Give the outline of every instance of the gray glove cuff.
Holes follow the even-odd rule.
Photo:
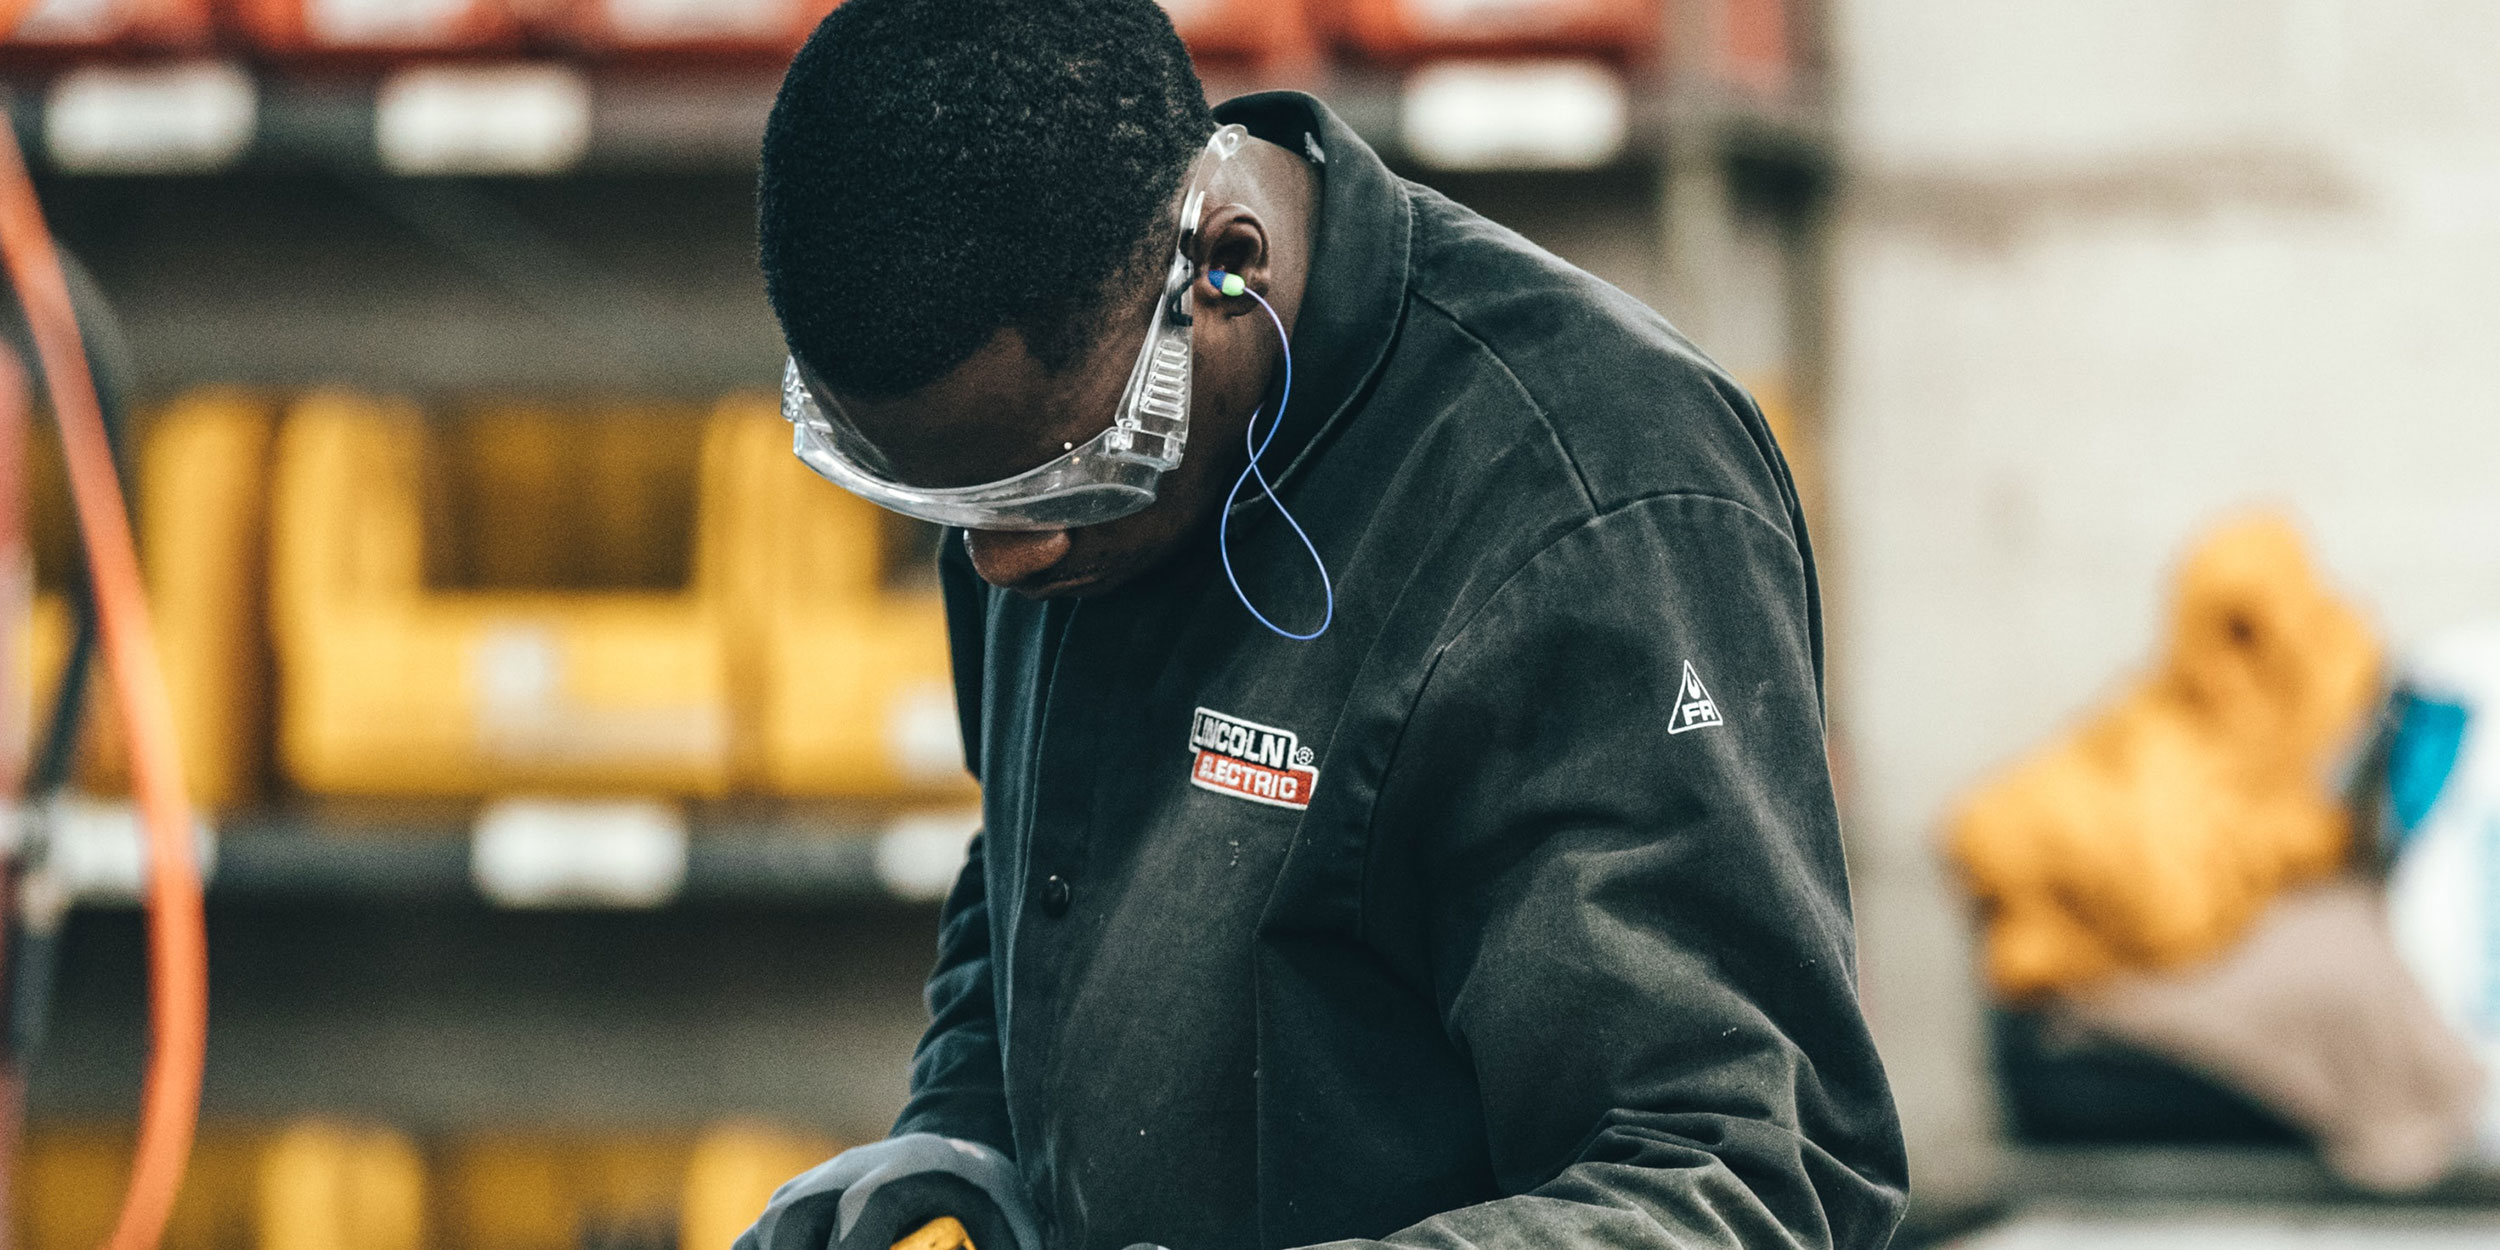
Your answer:
[[[800,1175],[778,1189],[752,1231],[760,1250],[824,1250],[820,1247],[782,1247],[775,1236],[781,1217],[805,1198],[839,1193],[834,1239],[847,1235],[879,1187],[890,1181],[917,1174],[940,1173],[955,1175],[976,1187],[999,1208],[1018,1244],[1013,1248],[980,1247],[984,1250],[1042,1250],[1039,1221],[1016,1167],[1006,1156],[984,1144],[919,1132],[856,1147]]]

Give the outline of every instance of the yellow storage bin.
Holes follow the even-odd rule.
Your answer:
[[[143,423],[136,488],[139,540],[155,630],[193,802],[209,807],[229,806],[256,796],[265,773],[269,709],[269,667],[262,609],[269,457],[275,417],[267,403],[246,393],[217,388],[191,393]],[[66,660],[70,636],[67,605],[57,590],[38,594],[19,642],[18,671],[31,698],[30,734],[39,737]],[[129,781],[117,710],[99,651],[81,756],[80,783],[95,792],[124,793]],[[35,489],[33,536],[39,563],[56,569],[75,559],[75,526],[54,448],[37,443],[44,450],[31,465]]]
[[[445,1244],[472,1250],[569,1250],[597,1244],[661,1244],[724,1250],[752,1223],[779,1184],[839,1152],[840,1144],[823,1137],[753,1122],[727,1122],[709,1127],[690,1141],[681,1135],[607,1136],[537,1133],[492,1133],[464,1138],[446,1147],[437,1198]]]
[[[13,1199],[16,1245],[23,1250],[93,1250],[105,1244],[116,1223],[128,1178],[134,1136],[128,1126],[47,1125],[30,1132],[24,1142]],[[256,1244],[255,1174],[264,1134],[213,1124],[200,1133],[161,1245],[163,1250],[251,1250]]]
[[[722,539],[715,550],[743,654],[740,676],[751,727],[746,761],[757,786],[779,794],[860,799],[954,800],[974,793],[963,764],[943,610],[932,585],[912,587],[884,513],[808,473],[790,454],[790,431],[768,396],[725,400],[716,413],[716,439],[738,489],[719,496],[710,530]]]
[[[164,1250],[426,1250],[428,1194],[425,1158],[408,1135],[386,1128],[303,1120],[276,1131],[222,1122],[203,1127],[162,1243]],[[105,1243],[119,1213],[134,1143],[129,1127],[49,1126],[28,1135],[16,1199],[16,1245],[26,1250],[92,1250]]]
[[[679,1225],[677,1208],[689,1151],[683,1137],[607,1138],[516,1133],[479,1135],[449,1145],[443,1165],[440,1204],[446,1244],[470,1250],[572,1250],[591,1245],[665,1245]]]
[[[255,1194],[255,1250],[427,1250],[427,1172],[423,1156],[409,1136],[391,1128],[303,1120],[278,1133],[259,1152]]]
[[[630,430],[574,420],[539,481],[517,473],[476,493],[543,510],[535,524],[511,521],[471,532],[471,564],[509,577],[536,573],[560,584],[546,589],[448,589],[426,585],[430,490],[433,431],[413,405],[332,392],[311,395],[296,404],[279,436],[272,506],[271,619],[282,676],[279,751],[289,775],[306,790],[339,794],[470,795],[520,789],[717,795],[729,788],[732,729],[724,629],[699,558],[684,561],[697,572],[674,589],[569,589],[551,549],[579,551],[561,531],[600,527],[596,496],[576,493],[578,479],[598,479],[601,440]],[[472,436],[495,442],[499,423],[513,446],[471,457],[509,470],[547,428],[543,412],[481,420]],[[704,480],[717,480],[718,458],[707,444],[700,458]]]
[[[781,1183],[839,1152],[838,1141],[753,1120],[722,1122],[694,1135],[487,1131],[424,1144],[398,1128],[314,1118],[274,1126],[211,1122],[200,1135],[163,1244],[165,1250],[572,1250],[591,1245],[675,1245],[723,1250],[749,1226]],[[116,1221],[133,1142],[128,1126],[49,1125],[30,1133],[22,1156],[13,1243],[25,1250],[95,1250]]]
[[[27,604],[27,615],[13,641],[16,683],[11,694],[24,701],[18,713],[24,739],[19,748],[19,758],[32,762],[32,753],[40,744],[69,647],[70,625],[66,601],[60,593],[46,590],[36,593]],[[109,687],[100,681],[93,684],[93,698],[109,699]],[[96,737],[95,726],[89,725],[82,742],[91,745]],[[82,754],[92,759],[91,746]]]
[[[826,1138],[753,1122],[724,1122],[707,1129],[692,1145],[683,1175],[676,1245],[682,1250],[726,1250],[752,1224],[780,1185],[840,1152],[840,1144]]]
[[[541,406],[500,405],[428,427],[434,472],[426,474],[426,575],[429,585],[502,590],[676,590],[685,587],[696,539],[698,478],[706,431],[698,412],[682,405],[606,405],[590,416]]]

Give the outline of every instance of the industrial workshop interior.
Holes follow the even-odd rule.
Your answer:
[[[0,0],[0,64],[15,150],[0,148],[0,240],[11,285],[0,343],[0,856],[0,1238],[22,1250],[730,1250],[794,1176],[896,1130],[937,991],[940,914],[984,822],[958,689],[984,652],[941,595],[943,529],[830,483],[789,422],[808,391],[758,269],[759,155],[785,72],[833,0]],[[2500,352],[2500,4],[2423,0],[1161,0],[1212,105],[1259,90],[1309,92],[1351,131],[1313,176],[1339,178],[1359,149],[1657,312],[1757,405],[1810,536],[1820,702],[1862,1010],[1906,1143],[1906,1205],[1844,1238],[1738,1233],[1708,1244],[2043,1250],[2500,1246]],[[1691,661],[1651,697],[1678,715],[1611,771],[1742,732],[1746,692]],[[1247,703],[1191,730],[1204,790],[1211,732],[1275,737],[1268,804],[1371,766],[1302,749]],[[1667,1244],[1556,1234],[1499,1244]],[[1619,1028],[1562,1013],[1554,1038]],[[1178,750],[1133,767],[1188,778]],[[972,1245],[931,1223],[914,1247]],[[1360,628],[1357,585],[1328,608]]]

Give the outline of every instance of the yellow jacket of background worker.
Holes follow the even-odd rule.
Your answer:
[[[2215,956],[2233,943],[2273,896],[2290,884],[2331,874],[2347,857],[2350,820],[2323,775],[2377,696],[2378,647],[2363,621],[2318,580],[2294,526],[2278,515],[2254,515],[2225,525],[2195,548],[2179,575],[2166,649],[2155,672],[2063,738],[2017,764],[1969,797],[1951,828],[1950,849],[1980,907],[1990,984],[2008,999],[2074,989],[2124,969],[2173,967]]]

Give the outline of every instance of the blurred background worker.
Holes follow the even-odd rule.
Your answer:
[[[894,1139],[853,1150],[780,1192],[745,1244],[765,1250],[882,1246],[937,1215],[1046,1247],[1284,1247],[1359,1237],[1395,1244],[1880,1247],[1907,1185],[1891,1099],[1856,1004],[1853,939],[1822,731],[1822,622],[1803,518],[1782,456],[1751,398],[1655,312],[1445,198],[1396,177],[1322,101],[1288,92],[1207,106],[1186,50],[1151,0],[848,0],[797,55],[764,136],[761,263],[792,354],[783,392],[802,460],[893,510],[950,526],[941,557],[964,738],[984,795],[984,830],[946,908],[929,1027]]]

